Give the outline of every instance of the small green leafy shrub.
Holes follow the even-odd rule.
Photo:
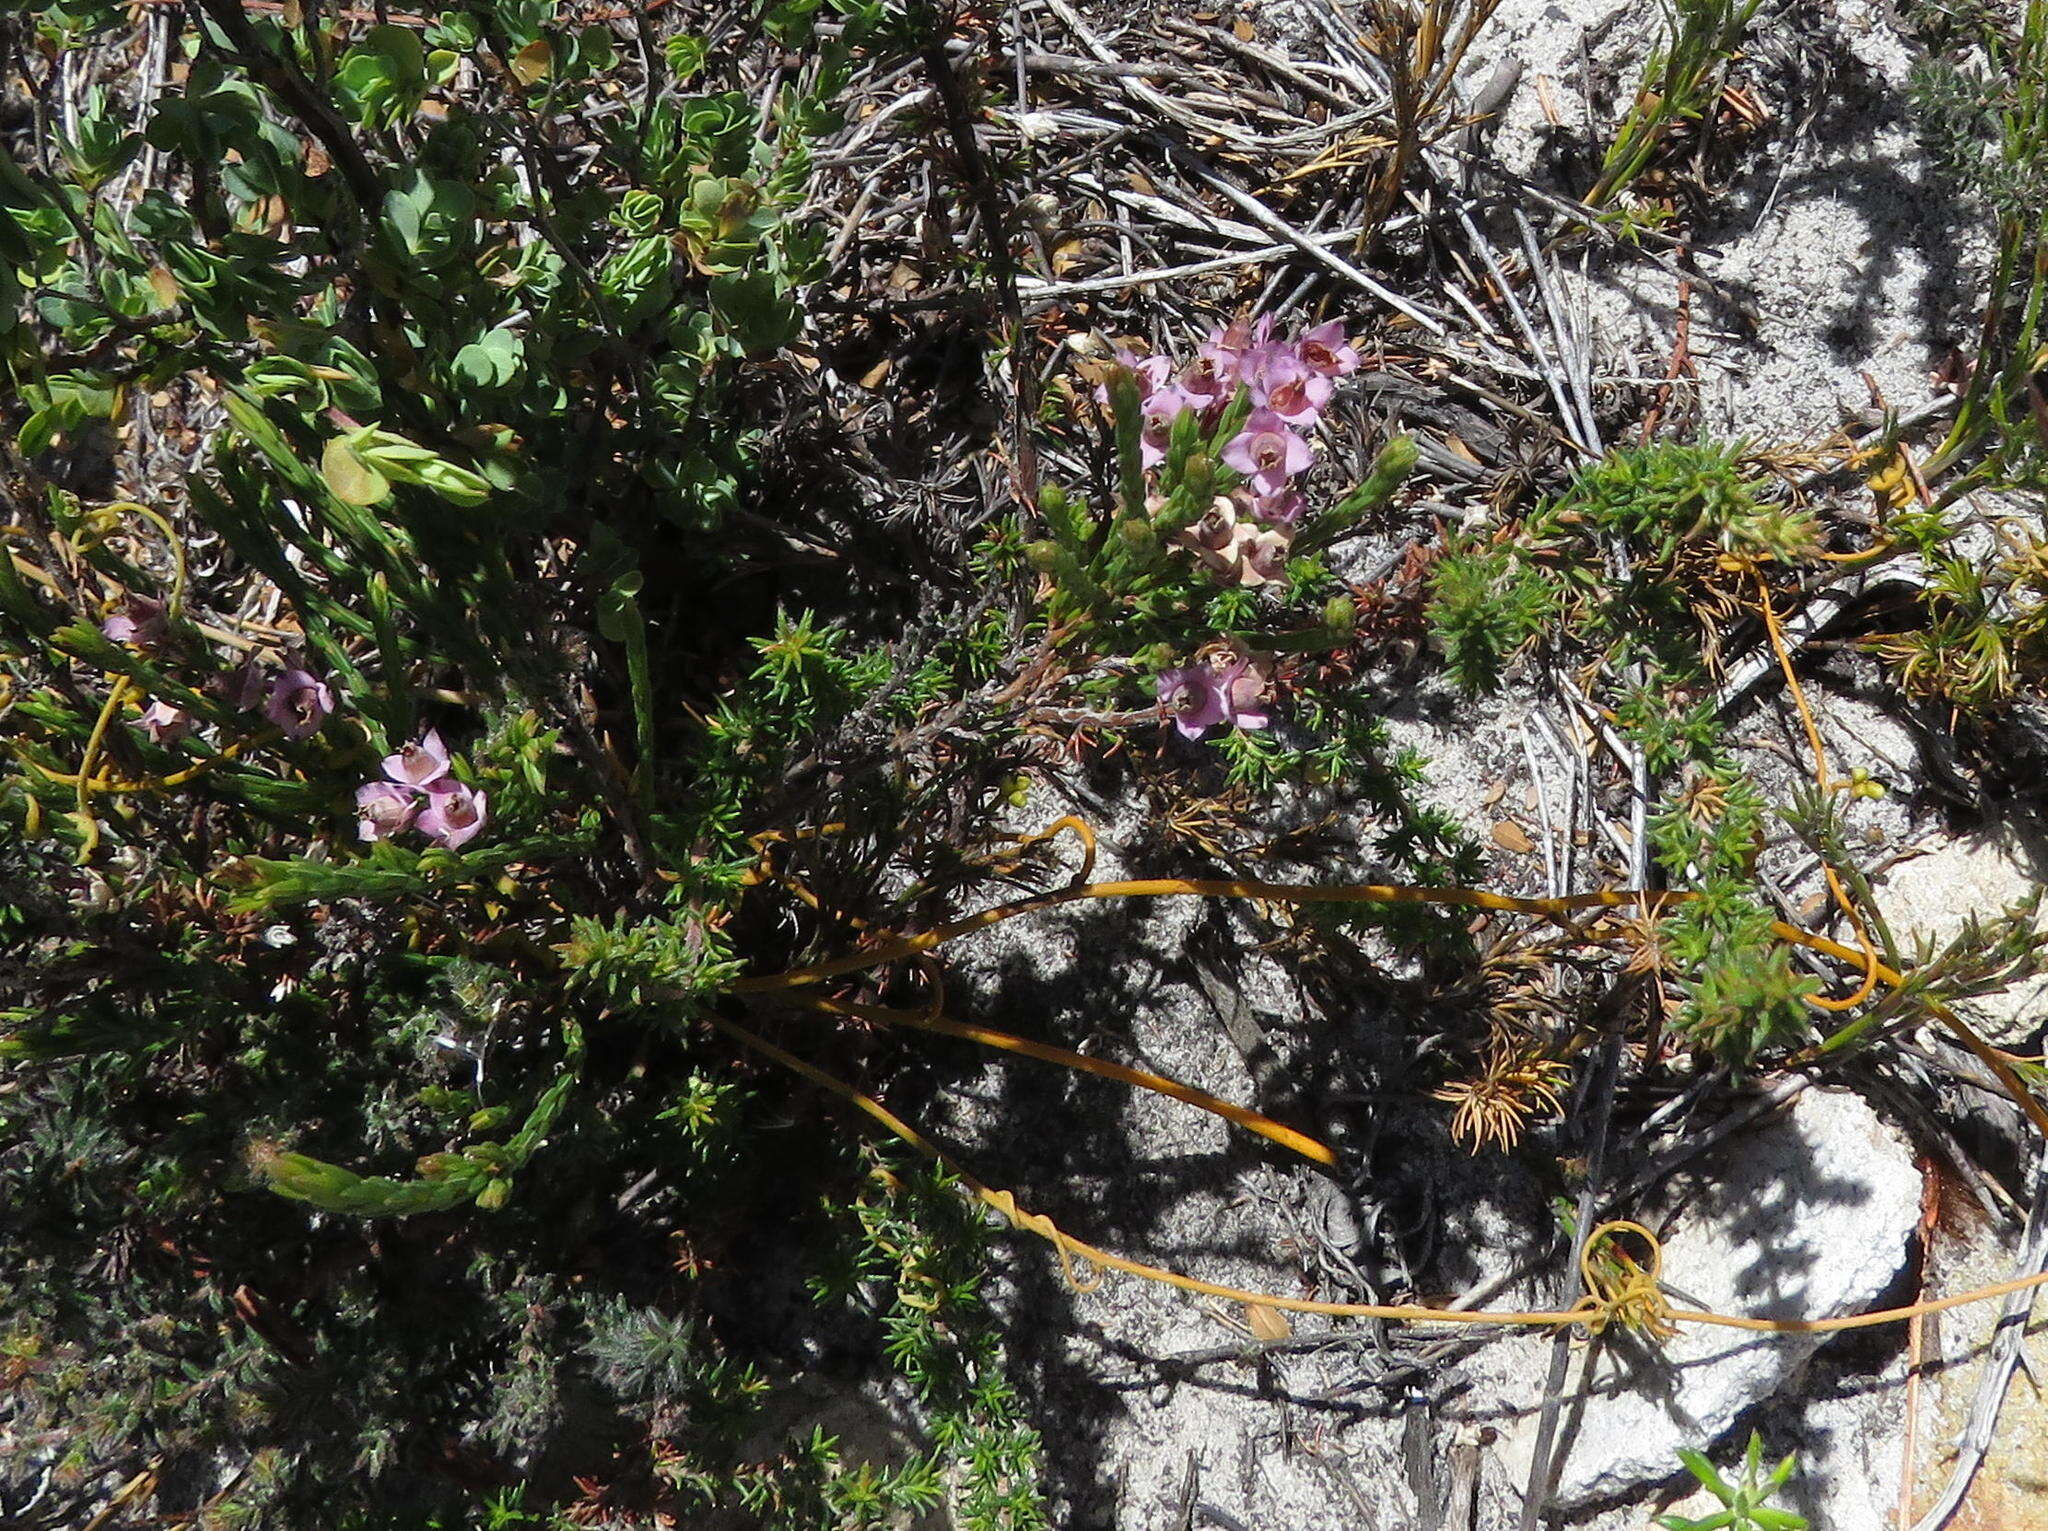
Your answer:
[[[1813,517],[1766,495],[1738,444],[1657,441],[1616,449],[1584,469],[1522,524],[1487,538],[1463,533],[1450,539],[1432,574],[1431,622],[1456,680],[1470,691],[1495,686],[1507,661],[1538,637],[1554,636],[1611,671],[1644,664],[1662,693],[1697,689],[1704,681],[1701,653],[1747,574],[1765,565],[1796,565],[1819,549]]]
[[[1788,1483],[1797,1466],[1796,1454],[1789,1454],[1766,1474],[1763,1469],[1761,1436],[1753,1431],[1745,1450],[1741,1482],[1731,1485],[1701,1452],[1682,1447],[1678,1454],[1687,1471],[1722,1504],[1723,1508],[1704,1517],[1660,1516],[1655,1524],[1669,1531],[1804,1531],[1809,1522],[1801,1515],[1765,1503]]]
[[[1452,679],[1467,692],[1480,692],[1496,685],[1509,662],[1549,628],[1559,594],[1541,571],[1510,540],[1452,533],[1432,570],[1430,600],[1431,628]]]
[[[929,654],[907,688],[857,591],[782,576],[786,529],[809,510],[771,492],[790,412],[778,391],[824,238],[796,217],[849,71],[915,41],[903,15],[800,1],[705,15],[583,21],[540,0],[495,0],[387,23],[205,0],[190,11],[33,3],[0,17],[0,41],[39,72],[114,60],[53,133],[0,152],[0,493],[0,900],[10,955],[0,967],[0,1196],[26,1210],[0,1228],[10,1414],[26,1462],[87,1521],[105,1488],[144,1471],[201,1493],[155,1508],[240,1525],[530,1523],[593,1508],[744,1513],[767,1525],[872,1524],[949,1499],[968,1526],[1037,1524],[1036,1447],[975,1316],[976,1227],[942,1191],[880,1195],[850,1152],[776,1158],[776,1100],[701,1025],[741,962],[788,955],[740,906],[757,835],[810,813],[789,773],[856,708],[908,719],[991,675],[1007,630],[987,621]],[[946,1291],[914,1335],[870,1315],[865,1366],[906,1375],[927,1406],[916,1460],[881,1471],[786,1410],[799,1371],[743,1319],[771,1282],[812,1323],[801,1272],[875,1259],[880,1239],[946,1250]],[[922,1262],[868,1270],[862,1300],[927,1292]],[[782,612],[824,593],[868,623],[868,638]],[[845,802],[900,818],[898,783],[859,771]]]
[[[1642,82],[1604,155],[1599,178],[1585,200],[1598,207],[1637,183],[1665,151],[1676,132],[1709,118],[1716,111],[1729,66],[1761,5],[1761,0],[1670,0],[1665,9],[1665,33],[1648,57]],[[1626,229],[1638,214],[1624,208],[1616,217]]]
[[[1098,389],[1113,426],[1116,476],[1114,504],[1102,513],[1057,484],[1043,488],[1039,508],[1048,536],[1025,549],[1033,565],[1052,580],[1047,616],[1058,642],[1097,654],[1133,656],[1181,735],[1198,740],[1220,725],[1233,780],[1265,789],[1300,760],[1298,751],[1285,767],[1246,734],[1267,729],[1279,656],[1338,649],[1350,639],[1355,605],[1315,556],[1385,507],[1415,465],[1416,447],[1400,436],[1383,447],[1363,482],[1326,509],[1312,508],[1303,489],[1313,458],[1308,438],[1339,381],[1360,363],[1334,322],[1283,340],[1265,318],[1217,329],[1188,363],[1118,351]]]
[[[1809,1000],[1819,985],[1793,968],[1789,950],[1771,934],[1772,915],[1755,896],[1755,861],[1771,816],[1760,794],[1744,775],[1725,763],[1692,766],[1685,784],[1651,824],[1652,842],[1660,866],[1695,895],[1660,923],[1664,956],[1679,975],[1684,1000],[1674,1020],[1679,1030],[1730,1063],[1743,1065],[1769,1049],[1802,1040],[1811,1027]]]
[[[1645,961],[1675,978],[1684,1000],[1671,1019],[1682,1036],[1738,1065],[1806,1036],[1813,982],[1794,970],[1755,891],[1755,860],[1774,815],[1726,754],[1707,657],[1718,647],[1716,631],[1754,597],[1766,570],[1797,566],[1820,549],[1813,515],[1767,493],[1738,443],[1654,441],[1615,449],[1584,469],[1522,524],[1490,536],[1454,535],[1432,571],[1430,620],[1452,678],[1468,691],[1492,688],[1512,658],[1541,639],[1593,677],[1598,695],[1656,777],[1680,777],[1650,826],[1654,865],[1693,897],[1662,918]]]

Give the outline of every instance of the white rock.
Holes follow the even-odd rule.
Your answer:
[[[1702,1160],[1681,1200],[1675,1228],[1664,1237],[1664,1278],[1675,1305],[1762,1318],[1827,1317],[1868,1309],[1900,1271],[1919,1211],[1920,1179],[1908,1144],[1854,1094],[1813,1088],[1781,1114]],[[1689,1326],[1660,1346],[1612,1330],[1599,1349],[1589,1386],[1582,1354],[1558,1421],[1565,1459],[1549,1504],[1569,1511],[1667,1479],[1679,1470],[1678,1447],[1709,1448],[1744,1411],[1794,1381],[1826,1336],[1763,1334],[1717,1327]],[[1525,1483],[1540,1415],[1533,1411],[1519,1421],[1502,1445],[1511,1474]]]
[[[2018,905],[2039,886],[2027,868],[2038,853],[2038,844],[2018,825],[1992,825],[1976,837],[1946,842],[1928,854],[1901,861],[1884,876],[1878,899],[1893,932],[1908,956],[1921,940],[1938,950],[1955,937],[1970,917],[1989,922]],[[2048,998],[2048,974],[2021,981],[2001,993],[1984,996],[1961,1007],[1967,1018],[1991,1041],[2002,1046],[2022,1046],[2041,1026],[2043,998]]]

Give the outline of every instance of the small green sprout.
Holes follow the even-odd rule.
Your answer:
[[[1765,1502],[1787,1483],[1797,1466],[1796,1453],[1787,1455],[1761,1479],[1763,1443],[1759,1434],[1753,1431],[1746,1446],[1741,1483],[1732,1487],[1701,1452],[1681,1447],[1677,1453],[1685,1467],[1724,1507],[1700,1519],[1670,1514],[1659,1517],[1655,1523],[1669,1531],[1777,1531],[1805,1531],[1808,1521],[1795,1512],[1769,1506]]]

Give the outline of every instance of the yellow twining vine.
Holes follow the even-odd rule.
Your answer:
[[[1069,1235],[1048,1217],[1019,1207],[1012,1193],[985,1185],[936,1143],[873,1098],[730,1020],[713,1016],[713,1024],[735,1040],[857,1107],[904,1143],[943,1166],[971,1194],[1016,1228],[1052,1243],[1070,1285],[1080,1293],[1096,1289],[1103,1271],[1113,1270],[1187,1292],[1288,1311],[1419,1323],[1556,1329],[1571,1326],[1596,1335],[1616,1321],[1649,1335],[1667,1335],[1687,1323],[1775,1333],[1827,1333],[1900,1321],[2048,1284],[2048,1271],[1908,1306],[1828,1319],[1764,1319],[1670,1307],[1656,1284],[1662,1268],[1662,1245],[1644,1225],[1631,1222],[1605,1222],[1590,1232],[1580,1261],[1587,1292],[1572,1308],[1552,1311],[1496,1311],[1440,1309],[1418,1304],[1360,1304],[1290,1297],[1211,1282],[1115,1254]],[[1633,1268],[1625,1262],[1620,1277],[1600,1271],[1595,1259],[1624,1233],[1643,1241],[1650,1252],[1647,1264]]]
[[[1030,913],[1086,900],[1181,896],[1247,898],[1285,904],[1335,903],[1418,904],[1525,913],[1561,922],[1578,911],[1626,906],[1658,910],[1694,897],[1683,891],[1603,890],[1551,898],[1518,897],[1474,889],[1365,884],[1305,885],[1242,879],[1143,879],[1088,883],[1096,845],[1086,822],[1069,816],[1019,842],[1019,851],[1067,832],[1076,836],[1085,851],[1082,872],[1067,885],[983,910],[914,935],[880,934],[847,956],[734,982],[730,992],[782,996],[807,1011],[945,1034],[1125,1082],[1194,1105],[1325,1166],[1336,1163],[1333,1150],[1296,1130],[1171,1079],[942,1016],[943,990],[928,954],[942,944]],[[966,1191],[1013,1227],[1051,1243],[1072,1288],[1092,1291],[1111,1270],[1179,1290],[1286,1311],[1420,1323],[1578,1330],[1596,1336],[1616,1322],[1650,1338],[1667,1338],[1689,1323],[1770,1333],[1828,1333],[1901,1321],[2048,1285],[2048,1271],[1891,1309],[1826,1319],[1767,1319],[1672,1307],[1660,1288],[1664,1251],[1654,1232],[1637,1222],[1609,1221],[1591,1229],[1580,1250],[1579,1271],[1584,1293],[1571,1308],[1547,1311],[1469,1311],[1414,1304],[1362,1304],[1298,1298],[1232,1287],[1125,1257],[1073,1237],[1045,1215],[1020,1208],[1011,1192],[986,1185],[935,1142],[872,1097],[729,1019],[713,1016],[712,1024],[741,1044],[855,1106],[903,1143],[945,1168]],[[932,1001],[925,1010],[896,1009],[831,998],[811,991],[821,981],[909,959],[919,962],[931,980]],[[1904,989],[1908,978],[1880,960],[1862,920],[1840,894],[1859,941],[1859,950],[1777,921],[1771,927],[1776,937],[1844,963],[1860,976],[1859,1001],[1877,988]],[[1924,1007],[1990,1069],[2046,1138],[2048,1114],[2007,1061],[1940,1001],[1922,995]],[[751,882],[772,881],[805,893],[787,874],[766,869],[766,838],[763,869]],[[1817,1010],[1837,1012],[1849,1006],[1815,996]],[[1642,1245],[1644,1259],[1628,1253],[1624,1240]],[[835,833],[836,824],[801,836]]]
[[[166,791],[187,784],[223,761],[233,759],[252,743],[260,743],[273,734],[235,743],[189,767],[164,775],[128,781],[100,768],[100,754],[112,726],[139,690],[133,676],[111,673],[109,693],[89,735],[76,773],[53,770],[17,751],[22,763],[53,783],[74,788],[75,817],[81,836],[78,863],[89,863],[99,847],[103,832],[92,802],[96,794],[113,796]],[[134,516],[150,524],[163,537],[172,561],[172,580],[164,608],[171,617],[183,617],[189,577],[188,553],[183,539],[166,515],[136,501],[120,500],[84,511],[72,548],[82,552],[121,533],[123,516]],[[8,549],[6,555],[16,572],[56,592],[57,581],[40,566]],[[26,830],[32,836],[40,833],[42,809],[32,794],[27,797]],[[27,536],[26,528],[11,524],[0,527],[0,536]],[[234,636],[204,627],[209,634],[230,639]]]

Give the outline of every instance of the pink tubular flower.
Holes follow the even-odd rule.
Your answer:
[[[1266,678],[1251,665],[1247,664],[1230,678],[1226,688],[1226,697],[1235,725],[1244,730],[1262,730],[1268,726],[1271,717],[1265,709],[1264,695],[1267,683]]]
[[[189,714],[160,700],[152,702],[141,714],[139,724],[153,743],[168,744],[183,738],[191,729],[193,721]]]
[[[418,814],[417,827],[434,842],[450,849],[460,848],[481,831],[487,820],[487,799],[485,794],[451,778],[443,777],[426,788],[427,806]]]
[[[1268,525],[1291,531],[1300,521],[1306,512],[1306,499],[1299,491],[1288,489],[1275,494],[1252,496],[1250,507],[1252,514]]]
[[[1269,725],[1269,714],[1260,706],[1254,706],[1263,690],[1263,683],[1256,677],[1247,673],[1234,678],[1228,690],[1233,722],[1239,729],[1247,731],[1263,730]]]
[[[1172,427],[1176,419],[1190,408],[1189,401],[1175,389],[1164,388],[1145,399],[1143,406],[1143,420],[1140,439],[1142,465],[1148,469],[1164,462],[1169,455]]]
[[[1195,740],[1218,723],[1228,723],[1245,730],[1265,729],[1270,719],[1264,703],[1272,672],[1271,659],[1253,655],[1237,640],[1220,640],[1203,647],[1193,665],[1163,672],[1158,678],[1159,701],[1183,736]]]
[[[389,780],[402,786],[420,789],[428,788],[448,774],[450,757],[437,731],[429,730],[420,741],[405,744],[398,752],[382,759],[382,769]]]
[[[1264,339],[1264,335],[1256,333],[1252,321],[1240,318],[1225,326],[1219,326],[1208,336],[1207,347],[1230,356],[1233,360]],[[1266,333],[1270,333],[1270,319],[1261,319],[1260,324],[1264,326]]]
[[[1272,716],[1266,712],[1266,678],[1247,666],[1231,678],[1231,719],[1239,729],[1262,729],[1272,722]]]
[[[358,817],[358,835],[364,842],[371,842],[388,839],[402,831],[413,821],[417,808],[414,794],[405,788],[388,781],[371,781],[358,788],[355,795]]]
[[[1297,345],[1297,353],[1303,363],[1312,371],[1326,378],[1345,376],[1357,371],[1361,360],[1345,336],[1340,322],[1333,320],[1308,330]]]
[[[1279,532],[1269,529],[1256,531],[1241,525],[1234,568],[1239,583],[1248,587],[1284,581],[1289,540]]]
[[[1266,728],[1270,720],[1265,701],[1273,667],[1271,657],[1252,654],[1240,641],[1220,640],[1205,647],[1197,657],[1208,669],[1222,695],[1231,720],[1239,729],[1256,730]]]
[[[1172,372],[1171,358],[1163,354],[1141,357],[1127,348],[1120,347],[1113,353],[1116,364],[1130,370],[1137,379],[1141,400],[1148,400],[1161,391],[1169,391]]]
[[[273,681],[263,705],[264,715],[290,739],[305,739],[317,733],[334,710],[333,694],[325,683],[303,669],[287,669]]]
[[[1240,380],[1251,389],[1255,400],[1263,405],[1266,396],[1289,367],[1298,363],[1290,347],[1270,343],[1246,352],[1240,360],[1239,369]]]
[[[1229,546],[1237,523],[1236,506],[1228,496],[1216,496],[1212,501],[1210,509],[1199,519],[1179,533],[1188,545],[1199,551],[1219,552]]]
[[[1219,685],[1214,672],[1204,666],[1189,666],[1162,672],[1158,678],[1158,692],[1160,703],[1181,734],[1190,740],[1199,739],[1210,727],[1228,720],[1230,714],[1227,685]]]
[[[1158,466],[1165,462],[1170,453],[1171,421],[1148,417],[1143,424],[1140,435],[1140,455],[1141,467],[1148,470]]]
[[[1152,407],[1155,397],[1165,404],[1178,398],[1172,384],[1172,365],[1170,357],[1158,355],[1141,358],[1127,348],[1117,347],[1113,353],[1113,364],[1131,373],[1136,381],[1140,400],[1148,415],[1162,411]],[[1099,383],[1094,390],[1097,403],[1108,407],[1111,397],[1107,383]],[[1173,407],[1165,412],[1178,414],[1179,402],[1173,402]]]
[[[117,643],[131,644],[146,649],[161,643],[167,634],[166,603],[148,597],[131,593],[124,597],[120,608],[102,621],[101,630],[106,637]]]
[[[1142,403],[1142,412],[1147,421],[1162,421],[1169,424],[1190,407],[1190,402],[1178,388],[1168,386],[1160,388],[1145,396]]]
[[[1269,378],[1276,368],[1294,360],[1291,348],[1273,338],[1273,318],[1262,316],[1255,321],[1240,320],[1213,335],[1204,350],[1216,357],[1219,370],[1232,386],[1224,391],[1224,402],[1234,393],[1236,384],[1251,388],[1256,405],[1264,405],[1271,384]]]
[[[1308,442],[1291,431],[1283,418],[1270,409],[1256,409],[1249,415],[1243,432],[1224,447],[1222,456],[1225,463],[1250,479],[1255,496],[1273,496],[1283,492],[1290,477],[1307,469],[1313,459]]]
[[[1290,351],[1278,355],[1262,369],[1252,387],[1255,402],[1271,411],[1290,426],[1312,426],[1332,396],[1333,386],[1329,378],[1313,371]]]
[[[1202,346],[1195,359],[1180,373],[1176,383],[1177,392],[1193,407],[1205,411],[1223,406],[1234,396],[1238,383],[1236,354],[1222,351],[1213,344]]]
[[[1142,358],[1120,346],[1114,353],[1114,363],[1129,372],[1137,382],[1141,411],[1141,463],[1147,470],[1167,460],[1171,423],[1190,406],[1190,400],[1172,384],[1172,359],[1163,355]],[[1097,402],[1107,408],[1110,402],[1109,388],[1106,383],[1097,385],[1095,392]]]
[[[1283,580],[1292,535],[1290,526],[1263,516],[1258,520],[1246,519],[1245,511],[1262,503],[1240,493],[1237,497],[1217,496],[1205,516],[1178,531],[1170,541],[1189,551],[1204,568],[1234,584],[1256,586]],[[1283,498],[1272,507],[1275,514],[1284,514],[1289,508]]]

